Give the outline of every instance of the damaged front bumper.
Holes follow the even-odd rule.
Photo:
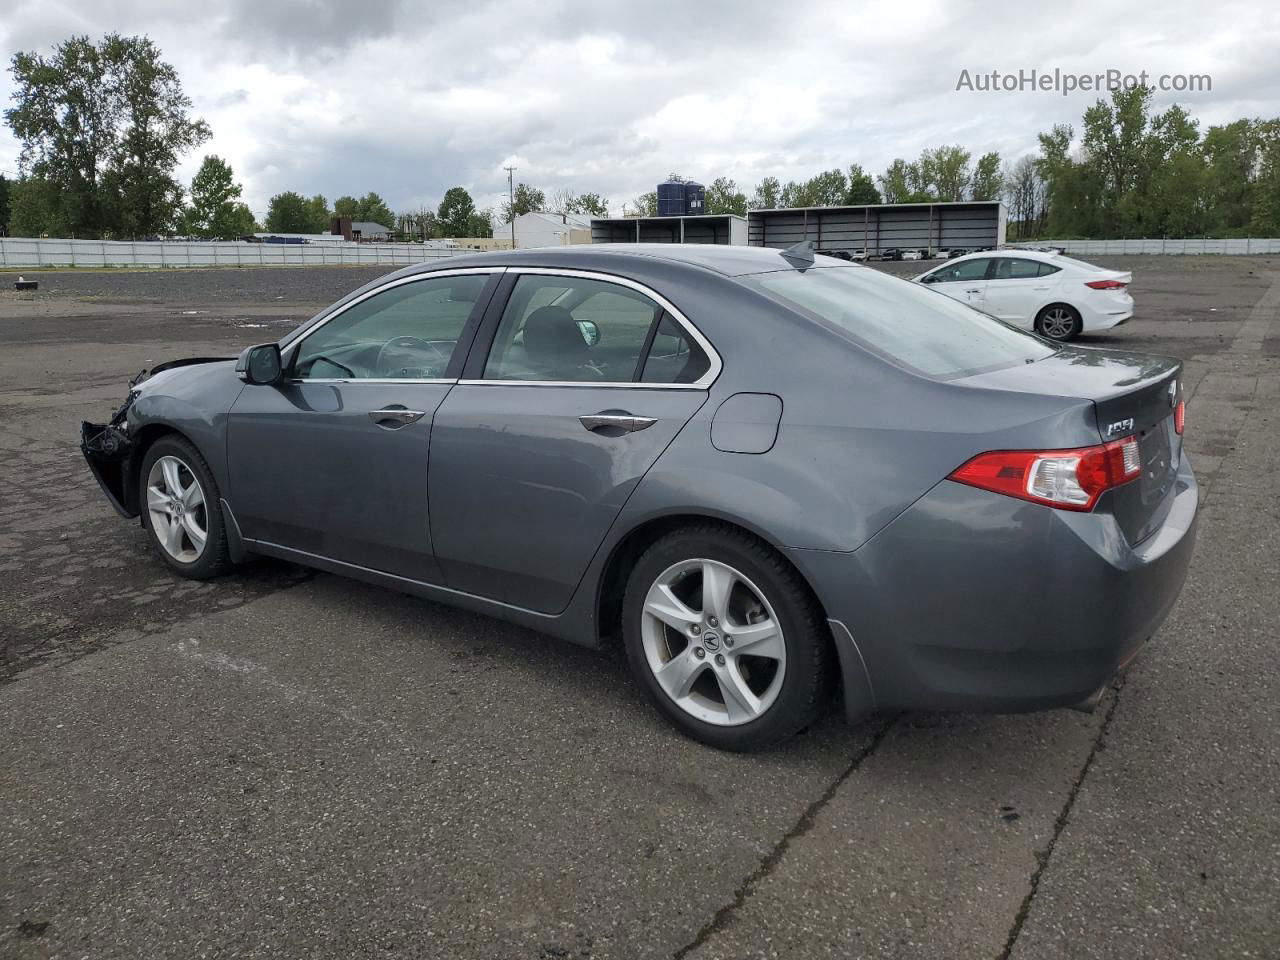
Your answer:
[[[112,506],[120,515],[128,519],[136,518],[139,514],[138,494],[133,479],[136,475],[137,465],[134,461],[135,444],[128,432],[127,414],[137,395],[135,387],[140,377],[131,382],[129,397],[113,414],[107,424],[97,424],[86,421],[82,422],[80,447],[94,478]]]

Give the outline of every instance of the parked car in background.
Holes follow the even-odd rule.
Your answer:
[[[815,251],[819,255],[828,256],[848,261],[851,261],[853,258],[850,252],[843,250],[824,249]]]
[[[878,259],[882,261],[901,261],[903,258],[903,251],[895,247],[891,247],[883,250],[879,253]]]
[[[1128,290],[1132,277],[1130,272],[1111,270],[1061,255],[1025,250],[1008,250],[968,254],[917,276],[914,280],[1015,326],[1034,331],[1051,340],[1069,341],[1084,333],[1110,329],[1126,321],[1133,315],[1134,301]]]
[[[856,262],[866,261],[867,257],[867,253],[865,249],[859,248],[850,251],[850,260]]]
[[[247,348],[237,360],[201,357],[159,365],[134,385],[109,423],[81,425],[87,464],[116,511],[140,520],[160,558],[179,576],[205,580],[256,554],[278,557],[511,620],[591,647],[620,639],[639,684],[666,717],[691,736],[727,750],[762,747],[812,724],[838,686],[848,717],[901,709],[1024,710],[1088,703],[1160,624],[1179,594],[1192,553],[1198,492],[1182,443],[1181,364],[1176,360],[1050,344],[908,282],[838,259],[753,247],[609,244],[484,254],[411,266],[366,284],[281,339]]]
[[[948,250],[944,259],[953,259],[964,255],[970,252],[967,248],[961,247],[953,247]]]
[[[924,256],[921,250],[917,249],[910,249],[902,251],[901,259],[905,261],[919,261],[924,259]]]

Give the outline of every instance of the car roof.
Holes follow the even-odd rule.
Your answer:
[[[767,247],[707,244],[609,243],[558,246],[457,256],[435,260],[402,272],[406,274],[458,267],[487,266],[540,266],[573,269],[615,271],[625,266],[626,261],[659,260],[683,264],[708,270],[730,277],[787,269],[791,265],[782,258],[780,249]],[[843,259],[823,257],[824,265],[855,268]]]
[[[961,261],[983,258],[1001,257],[1026,259],[1047,262],[1054,262],[1057,256],[1056,254],[1014,248],[1016,249],[1007,249],[979,251],[966,254],[953,258],[947,262],[952,264]]]

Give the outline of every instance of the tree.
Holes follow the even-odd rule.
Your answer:
[[[781,201],[781,184],[776,177],[769,176],[762,179],[756,187],[749,205],[750,209],[778,209]]]
[[[602,218],[608,216],[608,200],[594,192],[587,192],[574,197],[567,212],[581,215]]]
[[[656,191],[650,191],[636,197],[632,202],[636,215],[641,217],[656,216],[658,209],[657,196]]]
[[[248,219],[249,229],[245,229],[245,204],[238,202],[242,194],[242,186],[235,181],[233,170],[227,162],[215,155],[207,155],[190,185],[191,205],[185,216],[186,232],[205,238],[229,239],[252,232],[252,214]]]
[[[1011,165],[1007,165],[1002,177],[1003,196],[1009,211],[1009,232],[1016,240],[1038,237],[1043,228],[1042,213],[1043,182],[1037,173],[1035,157],[1026,155]]]
[[[468,221],[467,230],[464,235],[468,237],[485,238],[493,236],[492,217],[492,210],[486,209],[472,214]]]
[[[542,209],[552,213],[599,217],[608,217],[608,201],[595,192],[576,195],[569,188],[562,188],[555,191]]]
[[[920,187],[932,197],[945,202],[964,201],[969,182],[969,168],[970,152],[957,145],[923,151],[917,165],[919,173]]]
[[[845,203],[852,205],[877,204],[882,202],[882,197],[874,182],[872,176],[865,172],[859,164],[852,164],[849,168],[847,179],[847,189],[845,199]]]
[[[50,181],[28,175],[19,179],[10,185],[9,234],[16,237],[38,237],[45,234],[66,236],[70,231],[63,217],[66,208],[62,205],[59,187]]]
[[[344,196],[337,199],[334,204],[334,215],[338,217],[343,217],[353,219],[362,219],[358,216],[359,210],[359,202],[356,198],[349,196]]]
[[[714,180],[706,190],[705,199],[705,213],[710,214],[735,214],[741,216],[745,216],[747,212],[747,199],[745,194],[739,191],[735,181],[726,177],[719,177]]]
[[[463,187],[457,186],[447,190],[436,213],[443,237],[462,237],[471,236],[470,230],[474,226],[473,219],[477,213],[472,197]]]
[[[389,228],[394,225],[395,218],[393,213],[383,199],[376,192],[369,192],[358,201],[355,219],[360,221],[377,223]]]
[[[278,233],[311,233],[313,212],[307,199],[294,191],[287,191],[270,198],[265,226],[267,232]]]
[[[502,222],[509,223],[516,217],[532,212],[547,210],[547,201],[543,191],[520,182],[514,189],[512,198],[502,204]]]
[[[329,232],[331,216],[326,199],[323,195],[317,194],[308,200],[306,204],[307,229],[301,232],[316,234],[325,234]],[[383,221],[384,225],[388,225],[392,222],[389,220]]]
[[[877,177],[885,203],[927,202],[933,198],[925,191],[921,170],[917,164],[898,158],[893,161],[883,174]]]
[[[112,33],[95,44],[82,35],[62,42],[49,57],[23,52],[11,59],[15,106],[5,111],[5,121],[23,145],[19,163],[22,170],[58,188],[45,213],[49,223],[74,235],[150,235],[171,229],[181,206],[182,190],[172,174],[182,154],[209,139],[208,124],[189,116],[191,104],[173,67],[162,60],[159,49],[146,37],[125,37]]]
[[[980,157],[974,169],[970,182],[970,195],[973,200],[989,201],[998,199],[1002,189],[1001,162],[999,154],[993,151],[987,153]]]

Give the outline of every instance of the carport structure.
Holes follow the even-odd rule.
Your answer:
[[[743,245],[747,244],[747,220],[740,216],[729,214],[707,214],[707,215],[612,218],[592,220],[592,243],[699,243]]]
[[[863,205],[756,210],[748,213],[748,241],[750,245],[785,248],[806,240],[812,241],[817,249],[848,252],[863,251],[870,257],[890,248],[919,249],[932,253],[941,249],[963,248],[968,250],[998,247],[1005,242],[1007,211],[1000,201]]]

